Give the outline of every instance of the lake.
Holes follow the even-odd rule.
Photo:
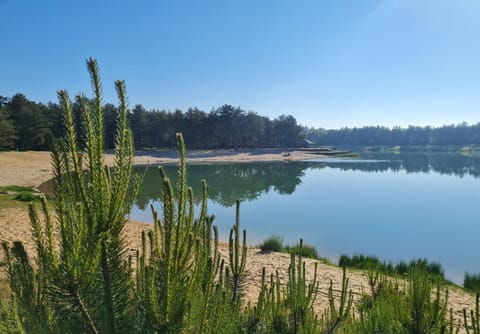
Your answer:
[[[448,152],[396,154],[390,153],[363,153],[359,159],[335,158],[283,163],[254,163],[189,165],[189,183],[194,189],[196,202],[200,201],[201,179],[206,179],[209,186],[208,212],[214,215],[222,239],[226,240],[235,216],[235,200],[241,200],[241,227],[247,230],[248,245],[256,245],[272,234],[281,235],[287,244],[294,244],[302,237],[306,243],[314,245],[321,256],[336,262],[340,254],[356,254],[375,255],[384,261],[397,261],[423,258],[442,263],[447,278],[457,283],[462,283],[465,271],[476,273],[480,272],[480,157]],[[131,219],[152,222],[150,204],[161,210],[159,202],[161,187],[157,169],[150,166],[144,176],[144,182],[131,214]],[[166,166],[167,173],[175,178],[177,166]],[[145,173],[145,167],[136,167],[139,173]]]

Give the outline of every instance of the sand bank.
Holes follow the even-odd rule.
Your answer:
[[[51,158],[49,152],[41,152],[30,151],[26,152],[0,152],[0,186],[15,185],[36,187],[52,178],[51,165]],[[298,161],[320,157],[308,152],[295,151],[284,149],[255,149],[253,150],[192,150],[187,152],[187,161],[193,163],[247,162],[274,161]],[[155,164],[169,164],[178,162],[178,155],[176,151],[172,150],[162,150],[158,151],[136,151],[134,163],[138,165]],[[113,164],[113,154],[105,154],[105,163],[109,165]]]

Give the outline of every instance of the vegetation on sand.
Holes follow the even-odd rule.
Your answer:
[[[357,254],[350,256],[342,254],[339,259],[339,266],[344,266],[350,268],[361,269],[366,270],[374,268],[375,269],[389,275],[401,275],[403,276],[408,275],[413,268],[422,268],[427,274],[440,280],[445,281],[444,271],[440,263],[434,262],[430,262],[426,259],[414,259],[409,262],[401,261],[395,264],[391,262],[387,262],[381,261],[377,256],[361,255]]]
[[[272,235],[266,239],[258,246],[261,250],[265,252],[270,251],[281,252],[285,252],[289,253],[306,258],[319,259],[318,253],[314,246],[308,244],[298,243],[292,246],[284,244],[282,237],[277,235]]]
[[[463,284],[464,288],[470,291],[475,292],[480,292],[480,273],[474,274],[466,272],[464,276],[464,282]]]

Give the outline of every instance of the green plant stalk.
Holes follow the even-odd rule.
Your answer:
[[[236,200],[236,217],[235,224],[230,231],[229,242],[229,254],[230,264],[232,275],[232,301],[237,301],[239,297],[239,290],[240,290],[243,278],[242,276],[245,269],[247,253],[246,240],[246,230],[243,231],[243,242],[240,246],[239,234],[240,214],[240,202]]]

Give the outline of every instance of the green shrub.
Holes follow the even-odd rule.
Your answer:
[[[414,259],[409,262],[401,261],[396,264],[390,262],[388,263],[380,261],[378,257],[374,256],[354,254],[352,257],[345,254],[342,254],[339,259],[339,266],[345,266],[351,268],[361,269],[363,270],[375,268],[386,274],[393,275],[407,275],[412,269],[416,268],[420,269],[429,275],[439,279],[445,281],[444,271],[440,263],[434,262],[430,262],[426,259]]]
[[[370,256],[355,254],[351,257],[345,254],[342,254],[339,259],[339,266],[360,269],[369,269],[373,267],[380,266],[380,267],[383,265],[379,259],[375,256]]]
[[[271,251],[280,252],[284,251],[283,238],[277,235],[271,235],[271,236],[263,241],[259,246],[259,248],[263,251]]]
[[[467,272],[464,277],[464,281],[463,285],[465,289],[475,292],[480,292],[480,273],[474,274],[469,273]]]
[[[416,268],[422,269],[424,271],[428,274],[432,276],[436,276],[444,280],[444,271],[440,263],[436,262],[430,262],[426,259],[419,259],[415,260],[411,260],[409,264],[409,269]]]
[[[15,197],[16,200],[24,202],[32,202],[39,201],[39,197],[29,192],[22,192]]]
[[[406,285],[402,287],[396,283],[377,276],[380,280],[377,283],[372,295],[364,297],[358,309],[359,313],[359,321],[352,321],[347,331],[341,333],[369,334],[374,333],[401,333],[450,334],[455,333],[453,321],[447,317],[447,310],[448,292],[441,289],[440,284],[434,284],[427,273],[420,267],[413,267],[406,275]]]
[[[286,246],[286,249],[289,253],[307,258],[318,259],[318,253],[316,249],[313,245],[305,244],[301,246],[299,242],[293,246]]]
[[[393,267],[393,272],[401,275],[408,274],[409,270],[409,265],[404,261],[400,261],[398,264]]]

